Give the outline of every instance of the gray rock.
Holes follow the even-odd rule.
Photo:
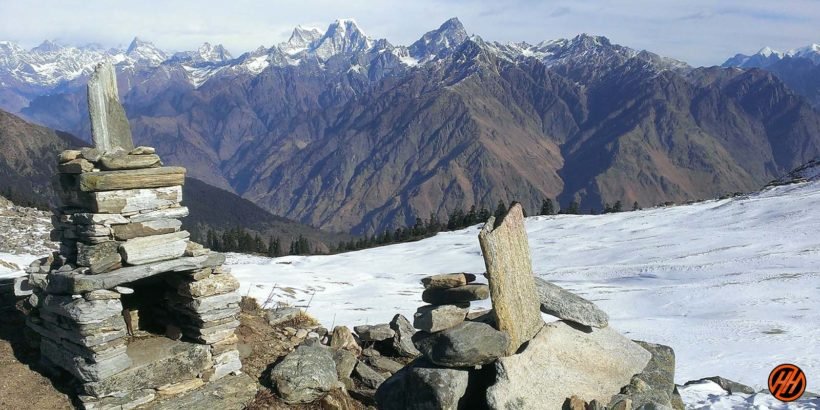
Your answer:
[[[125,170],[157,167],[161,165],[159,156],[153,154],[141,155],[128,155],[124,153],[118,153],[114,154],[108,154],[103,156],[100,161],[101,169],[108,170]]]
[[[266,313],[266,317],[269,324],[274,327],[293,320],[299,317],[304,314],[300,308],[292,307],[283,307],[281,308],[269,309]]]
[[[212,365],[208,346],[175,341],[164,338],[151,338],[149,339],[137,339],[130,342],[128,346],[128,355],[133,361],[131,367],[104,380],[83,385],[85,394],[102,397],[140,389],[154,388],[184,380],[192,379]]]
[[[290,404],[311,402],[317,399],[338,385],[337,370],[330,349],[320,346],[310,346],[302,345],[288,355],[278,364],[274,367],[270,374],[271,384],[275,386],[277,391],[285,402]]]
[[[347,350],[335,350],[333,353],[333,359],[336,365],[337,375],[340,380],[345,379],[350,377],[357,363],[357,358],[353,353]]]
[[[524,223],[523,207],[516,203],[510,206],[508,213],[498,218],[490,217],[479,233],[478,237],[486,269],[485,277],[488,281],[496,328],[510,336],[510,343],[506,355],[514,354],[521,346],[535,336],[544,324],[538,305],[527,234]]]
[[[612,396],[619,393],[621,387],[629,383],[633,375],[643,370],[652,355],[643,348],[609,328],[581,330],[566,322],[561,321],[546,324],[521,352],[512,356],[500,358],[496,363],[497,382],[486,391],[489,408],[496,409],[514,408],[527,409],[560,408],[567,397],[576,395],[587,400],[595,400],[608,403]]]
[[[164,398],[151,403],[150,410],[205,409],[243,409],[253,399],[257,392],[257,383],[249,376],[245,374],[225,377],[218,380],[209,382],[203,387],[172,397]]]
[[[396,314],[390,323],[390,327],[395,333],[393,340],[392,346],[396,353],[401,356],[414,358],[420,355],[420,353],[413,343],[412,338],[416,331],[404,315]]]
[[[86,382],[99,381],[109,377],[126,369],[133,363],[130,357],[123,351],[119,354],[94,361],[75,355],[71,352],[64,349],[47,338],[42,338],[40,344],[41,354],[82,381]]]
[[[380,374],[362,362],[358,361],[354,369],[353,375],[362,383],[363,387],[364,386],[371,389],[377,389],[379,385],[385,381],[385,377]]]
[[[379,409],[388,410],[405,410],[409,409],[418,410],[454,410],[458,408],[459,400],[464,396],[467,389],[469,374],[466,370],[439,368],[422,359],[418,359],[392,376],[382,383],[376,393],[375,398]]]
[[[108,214],[86,213],[76,213],[71,216],[72,221],[77,224],[88,225],[97,225],[110,226],[120,224],[125,224],[129,222],[129,220],[120,214]]]
[[[129,217],[128,221],[132,223],[141,223],[166,219],[180,219],[188,216],[189,212],[188,207],[179,206],[177,207],[167,208],[154,211],[137,214]]]
[[[374,357],[369,357],[366,359],[366,363],[376,369],[394,374],[405,366],[393,360],[380,356],[376,356]]]
[[[169,186],[167,187],[105,191],[88,193],[84,197],[88,202],[80,202],[78,206],[86,207],[95,212],[131,215],[169,208],[178,208],[182,198],[182,186]]]
[[[510,341],[509,336],[485,324],[476,322],[464,322],[452,328],[432,334],[425,338],[420,338],[416,344],[417,347],[428,360],[434,364],[447,367],[472,367],[490,363],[503,356],[509,345]]]
[[[44,300],[43,305],[43,311],[69,318],[76,323],[81,324],[100,322],[110,318],[120,316],[123,308],[120,300],[116,299],[96,300],[88,301],[84,299],[75,299],[69,296],[48,295]]]
[[[77,256],[76,260],[78,265],[88,267],[91,274],[98,274],[107,272],[120,266],[122,260],[118,250],[120,243],[115,241],[106,241],[101,243],[92,245],[88,245],[81,242],[77,243]]]
[[[639,407],[645,404],[654,403],[671,407],[676,386],[674,382],[675,368],[675,357],[673,349],[667,346],[639,341],[634,341],[651,354],[651,359],[641,373],[634,377],[629,386],[625,386],[620,393],[630,395],[635,407]],[[646,391],[640,391],[635,386],[638,380],[646,385]]]
[[[231,373],[240,371],[242,365],[240,359],[240,355],[238,350],[231,350],[213,357],[214,369],[214,373],[209,381],[216,380],[226,376]]]
[[[122,243],[119,247],[119,252],[122,256],[123,261],[131,265],[139,265],[173,259],[183,256],[187,246],[187,241],[190,234],[186,231],[181,231],[160,235],[134,238]]]
[[[444,330],[455,326],[463,322],[467,314],[468,309],[459,307],[454,305],[426,305],[418,308],[414,316],[414,327],[423,331],[432,333]]]
[[[156,149],[152,147],[144,146],[139,146],[127,153],[130,155],[149,155],[154,154],[156,153]]]
[[[737,393],[752,394],[756,393],[754,389],[746,385],[718,376],[714,376],[712,377],[702,378],[702,379],[691,381],[686,382],[685,385],[704,383],[704,382],[709,381],[713,382],[717,384],[723,389],[731,394]]]
[[[80,174],[86,172],[91,172],[95,166],[90,162],[82,158],[78,158],[58,165],[57,169],[59,173],[68,174]]]
[[[608,326],[608,315],[591,302],[541,278],[535,277],[536,292],[540,301],[541,311],[564,320],[570,321],[587,326],[602,328]]]
[[[81,396],[82,403],[81,408],[84,410],[116,410],[135,409],[142,405],[152,402],[156,397],[154,389],[144,389],[129,392],[123,395],[116,397],[107,397],[100,399],[88,396]]]
[[[118,148],[129,151],[134,149],[130,126],[123,108],[119,101],[116,79],[115,70],[112,64],[108,62],[97,64],[89,79],[87,92],[89,113],[91,122],[92,138],[95,148],[104,152],[111,152]]]
[[[171,260],[142,265],[123,268],[97,275],[53,274],[49,275],[48,280],[44,289],[49,293],[56,294],[80,294],[101,289],[109,289],[122,284],[163,273],[189,271],[221,265],[225,260],[224,254],[218,253],[212,253],[198,257],[183,257]]]
[[[453,288],[429,288],[422,292],[422,301],[435,305],[458,304],[473,301],[489,299],[490,293],[489,286],[482,284],[471,284]]]
[[[465,273],[454,273],[452,274],[443,274],[426,277],[421,280],[422,283],[425,288],[452,288],[462,286],[474,281],[477,277],[473,274]]]
[[[380,352],[374,348],[370,347],[371,348],[367,348],[363,349],[361,355],[365,357],[377,357],[381,356]]]
[[[354,330],[363,342],[374,342],[386,340],[394,337],[395,333],[391,328],[389,324],[378,324],[376,325],[365,325],[355,326]]]
[[[80,157],[81,157],[89,161],[94,163],[99,162],[103,154],[100,150],[96,148],[85,147],[80,149]]]
[[[181,221],[174,219],[158,219],[144,222],[135,222],[119,225],[115,225],[110,229],[115,239],[123,241],[135,238],[173,233],[179,231],[181,227]],[[198,255],[187,255],[190,256],[200,256]]]

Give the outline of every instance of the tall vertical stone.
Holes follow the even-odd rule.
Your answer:
[[[493,309],[498,329],[507,333],[510,337],[510,344],[506,354],[510,355],[516,352],[522,344],[533,338],[544,325],[539,309],[539,300],[537,296],[534,280],[527,236],[524,224],[523,210],[520,204],[514,204],[498,223],[493,216],[489,219],[479,234],[479,240],[485,262]]]
[[[92,137],[95,147],[104,152],[109,152],[119,148],[129,151],[134,148],[130,126],[123,108],[119,101],[115,70],[111,63],[105,62],[97,65],[88,82],[88,105],[91,123]]]

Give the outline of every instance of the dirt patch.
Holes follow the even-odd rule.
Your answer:
[[[2,295],[0,299],[0,409],[70,409],[74,408],[65,380],[52,380],[40,373],[48,370],[38,368],[39,351],[29,346],[26,340],[25,316],[18,310],[11,295]]]

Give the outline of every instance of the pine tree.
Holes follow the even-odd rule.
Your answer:
[[[507,212],[507,208],[503,200],[499,200],[498,203],[497,207],[495,211],[494,215],[497,219],[503,217]]]
[[[580,212],[579,203],[576,201],[572,201],[568,206],[565,213],[568,214],[572,214],[576,215],[581,213]]]
[[[638,202],[636,200],[633,204],[632,210],[635,211],[639,210],[641,209]]]
[[[541,209],[539,214],[542,215],[554,215],[555,213],[554,205],[551,199],[547,198],[542,201]]]
[[[488,209],[483,207],[482,207],[478,214],[478,221],[481,222],[486,222],[489,218],[491,215]]]
[[[622,202],[619,200],[613,205],[612,212],[622,212],[623,209]]]

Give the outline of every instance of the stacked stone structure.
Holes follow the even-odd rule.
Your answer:
[[[124,115],[121,110],[106,108],[115,90],[103,92],[102,110],[108,114],[100,121],[101,109],[90,106],[97,148],[64,151],[60,155],[55,185],[62,202],[54,211],[52,239],[60,243],[60,251],[30,264],[27,273],[32,293],[29,299],[30,311],[27,324],[38,336],[42,360],[48,365],[68,372],[79,381],[80,397],[86,408],[120,408],[150,401],[160,391],[177,391],[195,387],[239,371],[241,367],[235,330],[239,325],[239,283],[222,264],[226,258],[191,241],[189,233],[181,229],[180,218],[188,216],[188,209],[181,204],[185,168],[163,166],[153,147],[133,147],[128,133],[126,141],[119,141]],[[101,65],[95,75],[113,77],[113,67]],[[104,143],[99,142],[99,129],[113,122],[119,125],[106,130]],[[109,78],[105,81],[90,81],[89,95],[94,84],[110,87],[116,83]]]

